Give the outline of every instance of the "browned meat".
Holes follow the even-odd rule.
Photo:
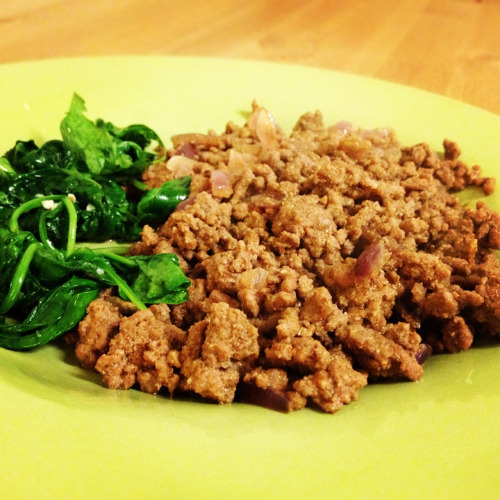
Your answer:
[[[259,353],[258,336],[258,331],[248,320],[242,311],[233,308],[224,302],[211,304],[209,312],[204,320],[195,324],[189,329],[187,341],[182,351],[182,388],[186,390],[192,390],[204,397],[216,400],[222,403],[227,403],[233,401],[240,375],[251,368]]]
[[[223,133],[176,135],[166,161],[149,168],[143,179],[151,188],[182,175],[192,175],[191,195],[159,228],[144,227],[141,240],[130,249],[133,254],[176,253],[183,269],[192,280],[187,303],[176,306],[157,305],[140,312],[126,311],[108,299],[94,301],[80,327],[77,354],[83,366],[100,371],[108,388],[128,388],[136,384],[146,392],[187,391],[224,404],[238,398],[284,411],[297,410],[310,403],[331,414],[355,399],[366,382],[382,378],[417,380],[422,376],[424,359],[433,352],[455,352],[469,348],[477,335],[485,332],[500,338],[500,266],[492,250],[500,248],[500,217],[483,202],[465,210],[454,193],[472,185],[490,194],[495,180],[482,177],[479,168],[463,164],[457,144],[445,139],[441,155],[424,143],[402,148],[390,130],[362,130],[344,122],[327,128],[319,112],[303,114],[289,136],[283,132],[266,110],[254,105],[252,115],[243,127],[230,122]]]
[[[175,369],[180,368],[180,351],[185,341],[185,332],[170,323],[169,308],[165,305],[153,305],[147,310],[139,311],[128,317],[124,317],[120,323],[119,331],[110,342],[109,351],[99,358],[95,366],[96,370],[101,373],[107,386],[113,389],[127,389],[131,387],[137,382],[143,391],[156,394],[164,385],[172,394],[178,384],[179,377]]]
[[[89,304],[86,317],[80,322],[78,330],[79,335],[75,350],[77,359],[86,368],[93,369],[99,357],[108,351],[110,341],[118,331],[122,315],[117,305],[115,305],[103,298],[98,298]]]

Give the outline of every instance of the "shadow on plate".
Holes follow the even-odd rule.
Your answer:
[[[185,407],[197,413],[201,410],[208,415],[245,411],[262,412],[263,418],[274,417],[301,419],[311,412],[317,415],[323,414],[312,407],[296,413],[294,417],[263,408],[258,408],[242,403],[222,406],[187,393],[172,400],[166,392],[155,395],[145,394],[134,388],[126,391],[110,390],[103,386],[100,374],[82,369],[79,365],[73,351],[62,342],[57,342],[30,352],[17,352],[0,350],[0,364],[4,382],[34,397],[69,407],[95,412],[121,412],[126,409],[129,414],[147,411],[160,412],[170,416],[177,414],[189,418]],[[411,415],[425,407],[431,408],[456,402],[471,403],[477,399],[497,397],[500,384],[497,380],[500,369],[500,344],[485,340],[463,353],[431,356],[426,362],[423,378],[417,382],[397,381],[386,381],[370,385],[361,391],[359,400],[347,406],[334,416],[338,421],[369,413],[372,421],[382,423],[394,413]],[[325,415],[325,419],[332,419],[331,415]]]

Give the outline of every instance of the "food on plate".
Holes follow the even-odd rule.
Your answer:
[[[175,254],[191,282],[188,301],[175,306],[157,305],[133,314],[108,293],[93,302],[79,328],[75,354],[83,365],[100,372],[107,387],[122,390],[137,385],[145,392],[192,393],[224,404],[240,399],[287,411],[303,408],[309,402],[329,413],[356,399],[360,390],[369,381],[385,378],[417,380],[422,376],[424,359],[432,352],[455,352],[469,348],[475,336],[484,333],[498,337],[500,333],[499,285],[500,267],[492,249],[500,247],[499,218],[483,201],[475,208],[463,208],[454,192],[473,185],[491,194],[495,182],[460,162],[457,144],[445,140],[442,158],[425,144],[401,148],[390,129],[365,131],[343,122],[327,128],[320,113],[305,113],[287,137],[266,110],[256,105],[244,127],[230,122],[223,133],[176,135],[165,160],[152,165],[144,174],[144,182],[152,189],[183,176],[191,176],[190,196],[159,227],[144,226],[141,241],[131,246],[131,255]]]
[[[170,254],[136,257],[122,255],[139,236],[143,223],[165,218],[189,193],[189,178],[177,179],[153,190],[148,190],[140,180],[146,166],[160,159],[158,149],[150,151],[150,147],[161,146],[161,141],[155,132],[143,125],[132,125],[123,129],[101,120],[93,122],[84,116],[85,107],[82,98],[74,94],[69,111],[61,123],[62,140],[51,140],[39,147],[32,141],[19,141],[0,160],[0,346],[18,350],[32,348],[46,343],[74,328],[84,316],[86,308],[103,287],[116,286],[122,296],[141,309],[158,302],[177,303],[186,300],[189,282],[178,265],[177,256]]]
[[[356,399],[366,383],[384,379],[419,380],[425,360],[430,354],[467,350],[478,336],[500,337],[500,265],[493,251],[500,248],[500,218],[483,200],[466,207],[455,194],[471,186],[491,195],[495,180],[482,176],[479,168],[463,164],[457,144],[445,139],[442,154],[423,144],[402,147],[390,129],[364,130],[344,121],[327,127],[320,112],[306,113],[299,118],[291,133],[286,135],[267,110],[255,104],[244,126],[229,122],[223,132],[176,134],[168,150],[159,141],[150,165],[136,169],[133,182],[127,181],[126,197],[156,198],[140,218],[133,203],[134,231],[141,225],[140,238],[121,256],[107,249],[99,254],[127,276],[127,260],[147,259],[148,268],[135,282],[141,290],[158,300],[132,302],[120,283],[101,281],[78,325],[65,336],[83,367],[101,373],[104,385],[112,389],[139,388],[147,393],[186,394],[222,403],[244,401],[283,411],[299,410],[309,404],[332,414]],[[174,301],[163,300],[172,270],[156,272],[155,260],[167,255],[175,265]],[[167,185],[182,191],[163,211],[159,192]],[[77,279],[88,279],[84,271]]]

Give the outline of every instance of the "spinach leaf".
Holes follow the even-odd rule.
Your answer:
[[[33,348],[47,343],[59,336],[75,328],[84,315],[87,307],[91,301],[97,298],[100,289],[96,282],[74,276],[66,282],[54,289],[43,298],[23,322],[12,324],[6,322],[0,323],[0,347],[17,350]]]
[[[18,174],[29,173],[42,168],[53,167],[62,168],[66,170],[77,170],[77,161],[75,157],[63,141],[54,139],[46,142],[39,148],[33,140],[25,141],[18,140],[13,148],[4,155],[5,160],[9,163],[12,172]]]
[[[99,118],[95,123],[84,116],[85,106],[83,99],[75,93],[68,112],[61,123],[62,140],[50,140],[39,147],[32,141],[17,141],[14,147],[1,158],[0,175],[0,223],[7,220],[18,206],[36,197],[52,195],[73,195],[77,214],[77,241],[103,242],[112,239],[119,241],[136,241],[144,224],[155,225],[165,220],[179,202],[189,195],[189,178],[177,179],[149,192],[144,190],[141,180],[142,171],[151,163],[162,159],[160,151],[150,151],[153,144],[163,145],[158,135],[150,128],[140,124],[120,128]],[[46,228],[47,239],[60,246],[68,222],[64,209],[49,214],[43,209],[24,214],[20,221],[20,227],[38,236],[41,222]],[[127,196],[132,190],[136,196]],[[123,187],[134,186],[133,190]]]
[[[189,196],[191,177],[186,175],[185,177],[174,179],[165,183],[160,188],[154,188],[147,192],[141,199],[137,205],[137,222],[141,225],[147,224],[156,225],[166,220],[180,202],[185,200]]]
[[[0,233],[0,314],[4,314],[12,309],[21,314],[26,314],[37,302],[40,295],[46,293],[47,289],[37,278],[29,272],[29,265],[39,244],[31,233],[22,231],[14,233],[4,229]]]
[[[1,293],[0,314],[4,315],[0,323],[0,347],[15,349],[24,349],[43,344],[72,329],[83,319],[87,305],[98,296],[99,289],[115,285],[123,298],[133,302],[140,310],[153,303],[179,304],[187,300],[190,281],[184,274],[179,266],[177,257],[172,254],[161,254],[150,256],[137,256],[125,257],[100,250],[96,251],[88,248],[77,248],[69,255],[36,241],[29,232],[11,233],[10,238],[3,239],[0,248],[9,258],[5,261]],[[17,322],[8,324],[6,313]]]
[[[7,219],[16,207],[36,197],[51,195],[67,195],[71,193],[75,199],[75,207],[78,213],[78,227],[77,236],[78,240],[101,241],[112,238],[133,240],[136,234],[132,234],[132,226],[135,220],[133,214],[135,203],[128,200],[124,191],[116,182],[106,178],[99,179],[77,170],[75,157],[62,142],[53,140],[46,143],[38,149],[32,141],[24,142],[18,141],[13,149],[7,152],[5,156],[16,175],[6,174],[0,177],[0,192],[5,193],[0,199],[0,221]],[[60,240],[60,235],[65,233],[64,228],[67,224],[63,211],[55,214],[47,219],[49,237],[57,244]],[[31,212],[23,217],[20,226],[36,234],[40,218],[44,210]]]
[[[131,263],[129,268],[130,278],[130,286],[137,296],[143,301],[151,304],[156,303],[179,304],[188,300],[188,288],[190,284],[190,280],[185,276],[179,265],[178,258],[175,254],[157,254],[149,256],[131,256],[127,258]],[[121,264],[118,262],[114,264],[118,267]],[[136,267],[132,268],[132,262]]]
[[[156,133],[146,126],[136,124],[122,129],[100,119],[94,123],[84,116],[84,100],[75,94],[68,112],[61,124],[62,140],[51,140],[39,147],[32,141],[20,141],[0,159],[0,348],[25,349],[41,345],[74,328],[84,316],[86,308],[103,287],[117,287],[119,294],[141,309],[158,302],[177,304],[188,300],[187,289],[190,283],[182,271],[175,255],[125,256],[123,246],[115,242],[137,240],[143,224],[155,225],[165,220],[180,202],[189,196],[190,177],[167,182],[159,188],[144,192],[141,176],[145,167],[160,158],[158,151],[151,150],[155,144],[163,145]],[[129,197],[130,186],[134,187],[135,197]]]
[[[188,299],[187,290],[191,281],[185,276],[179,265],[178,258],[175,254],[160,254],[144,256],[120,256],[110,253],[105,250],[93,250],[89,248],[77,248],[69,257],[65,258],[45,249],[39,251],[33,262],[33,266],[39,279],[44,282],[59,281],[72,274],[79,274],[91,278],[105,286],[117,286],[121,296],[125,299],[134,302],[139,309],[145,304],[165,303],[170,304],[178,304],[184,302]]]
[[[3,157],[1,158],[0,159],[0,174],[4,174],[6,173],[10,174],[15,172],[14,171],[10,163],[7,158]]]
[[[143,125],[132,125],[124,129],[99,119],[93,122],[84,115],[86,109],[84,100],[78,95],[74,94],[68,113],[59,126],[65,144],[77,159],[94,175],[124,174],[126,170],[134,176],[155,160],[155,154],[150,152],[147,148],[155,143],[162,146],[162,141],[152,129]]]
[[[17,144],[17,152],[10,151],[11,164],[20,174],[16,175],[8,174],[0,175],[0,222],[8,219],[16,207],[36,197],[52,195],[73,195],[75,208],[77,212],[77,240],[98,242],[113,239],[120,241],[132,241],[137,240],[144,224],[156,225],[165,220],[179,203],[189,196],[190,176],[166,182],[163,186],[145,192],[139,202],[134,199],[129,199],[125,190],[113,179],[101,176],[95,176],[75,170],[70,154],[66,155],[63,149],[52,141],[52,146],[43,151],[47,144],[38,149]],[[46,219],[48,238],[56,244],[60,244],[67,222],[65,212],[54,212]],[[37,234],[41,216],[45,209],[41,209],[37,212],[31,212],[23,216],[19,223],[22,228]]]

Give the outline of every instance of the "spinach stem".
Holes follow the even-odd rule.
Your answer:
[[[65,195],[51,195],[49,196],[43,196],[34,198],[20,205],[12,214],[9,221],[9,227],[12,232],[17,232],[20,230],[19,225],[19,219],[21,215],[29,211],[42,206],[44,201],[58,201],[65,197]]]
[[[66,249],[66,254],[69,255],[75,250],[77,227],[77,213],[73,203],[67,195],[50,195],[34,198],[20,205],[12,214],[9,221],[9,227],[12,232],[17,232],[20,230],[19,223],[19,219],[22,214],[39,207],[46,201],[61,201],[64,205],[68,213],[69,224],[68,225],[68,235]],[[44,212],[41,217],[39,226],[40,236],[49,247],[54,248],[47,235],[45,223],[47,216]]]
[[[39,242],[34,242],[29,245],[20,260],[13,275],[8,292],[4,299],[0,305],[0,314],[4,314],[12,308],[18,297],[20,292],[30,264],[36,252],[41,245]]]
[[[59,205],[52,212],[46,210],[41,214],[39,222],[39,231],[40,239],[42,243],[50,248],[51,250],[58,251],[55,246],[49,238],[47,230],[47,223],[46,221],[49,215],[52,215],[61,210]]]
[[[122,255],[126,254],[129,250],[131,245],[130,243],[120,243],[114,240],[109,240],[105,242],[80,242],[75,244],[75,248],[88,248],[93,251],[101,254],[105,252],[115,255]]]
[[[94,248],[94,252],[105,257],[110,260],[113,260],[120,263],[132,268],[133,267],[137,267],[137,265],[133,260],[128,258],[121,255],[118,255],[112,252],[104,250],[95,250]]]
[[[116,284],[123,293],[127,296],[130,301],[134,303],[139,310],[147,309],[147,306],[139,299],[135,293],[131,288],[126,282],[126,281],[119,276],[109,263],[106,267],[106,271],[114,280]]]
[[[77,213],[73,202],[69,199],[66,195],[62,200],[68,212],[69,221],[68,230],[68,237],[66,249],[66,254],[69,255],[73,252],[75,248],[77,228]]]

